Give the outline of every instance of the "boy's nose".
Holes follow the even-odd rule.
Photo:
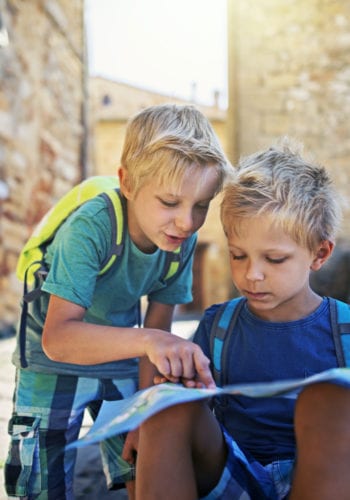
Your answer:
[[[193,220],[192,211],[184,211],[180,213],[179,213],[177,217],[175,222],[177,227],[183,231],[186,232],[191,231],[193,228]]]
[[[246,278],[251,281],[256,281],[263,280],[264,278],[264,274],[262,268],[256,263],[252,263],[250,262],[247,267],[246,274]]]

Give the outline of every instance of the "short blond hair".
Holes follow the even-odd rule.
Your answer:
[[[341,210],[340,195],[336,191],[333,183],[325,168],[301,157],[301,145],[284,138],[279,144],[268,149],[245,157],[240,160],[234,179],[225,189],[221,206],[221,219],[226,235],[239,232],[239,222],[243,219],[267,214],[271,222],[279,226],[295,241],[300,245],[313,251],[321,241],[329,240],[334,241],[341,222]]]
[[[137,114],[128,123],[124,145],[121,158],[121,166],[126,169],[131,189],[137,192],[140,187],[151,179],[156,179],[159,183],[179,185],[185,172],[190,168],[209,167],[216,169],[218,177],[218,193],[232,173],[233,168],[230,164],[208,119],[197,109],[191,105],[165,104],[161,105],[148,107]]]

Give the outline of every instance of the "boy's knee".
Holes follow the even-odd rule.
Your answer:
[[[296,434],[324,431],[341,434],[345,437],[350,437],[350,429],[349,425],[350,413],[350,389],[335,384],[327,383],[318,383],[306,387],[301,393],[296,404],[295,419],[295,426]]]
[[[297,447],[297,457],[294,483],[291,498],[301,498],[300,493],[304,487],[305,492],[311,488],[310,498],[349,498],[349,483],[343,480],[348,473],[350,461],[350,428],[349,424],[350,412],[350,390],[334,384],[322,383],[307,387],[300,395],[296,406],[295,423],[295,431]],[[335,487],[340,488],[335,494]]]
[[[157,436],[163,430],[168,433],[171,428],[173,432],[179,430],[184,431],[185,428],[191,427],[196,420],[199,411],[201,411],[202,406],[202,402],[192,402],[188,403],[185,403],[174,405],[159,412],[152,416],[141,424],[140,431],[149,433],[153,431],[157,433]]]

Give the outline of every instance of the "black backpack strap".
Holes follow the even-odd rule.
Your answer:
[[[111,246],[108,254],[101,266],[100,276],[108,271],[115,261],[122,253],[124,248],[125,234],[127,224],[126,221],[127,220],[126,205],[124,198],[121,194],[119,189],[115,189],[109,195],[106,191],[98,195],[103,198],[106,202],[111,223]],[[119,212],[121,216],[121,220],[118,221],[117,214]]]
[[[213,370],[213,375],[216,385],[222,387],[225,383],[225,378],[224,376],[227,372],[226,366],[227,366],[228,353],[231,335],[235,326],[239,314],[246,300],[241,296],[223,304],[218,308],[211,327],[210,336],[210,348]]]
[[[47,274],[47,270],[43,261],[35,261],[28,267],[25,273],[24,278],[22,308],[20,319],[19,330],[19,338],[20,360],[20,364],[22,368],[26,368],[28,365],[26,358],[25,352],[26,342],[26,329],[28,309],[28,304],[36,299],[40,296],[41,292],[41,288]],[[34,265],[39,265],[40,267],[36,270],[34,274],[35,280],[35,288],[28,292],[28,286],[27,277],[29,269]]]
[[[331,325],[336,354],[339,366],[342,367],[346,366],[350,368],[350,306],[346,303],[329,297],[330,311]]]

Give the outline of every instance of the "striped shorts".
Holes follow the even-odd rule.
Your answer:
[[[98,379],[64,375],[41,374],[19,369],[17,371],[13,414],[8,426],[11,440],[8,456],[5,465],[5,488],[9,496],[28,497],[28,500],[70,500],[74,499],[73,490],[74,468],[76,457],[76,450],[65,450],[66,445],[78,439],[83,419],[85,408],[95,420],[103,400],[119,400],[131,395],[136,391],[136,382],[131,379]],[[103,466],[109,488],[119,488],[124,482],[134,478],[134,468],[121,458],[125,436],[116,436],[100,443]]]
[[[218,483],[210,493],[200,500],[281,500],[286,498],[291,486],[294,462],[293,460],[283,460],[274,462],[265,466],[245,454],[229,434],[223,429],[224,436],[228,450],[228,455],[225,467]]]

